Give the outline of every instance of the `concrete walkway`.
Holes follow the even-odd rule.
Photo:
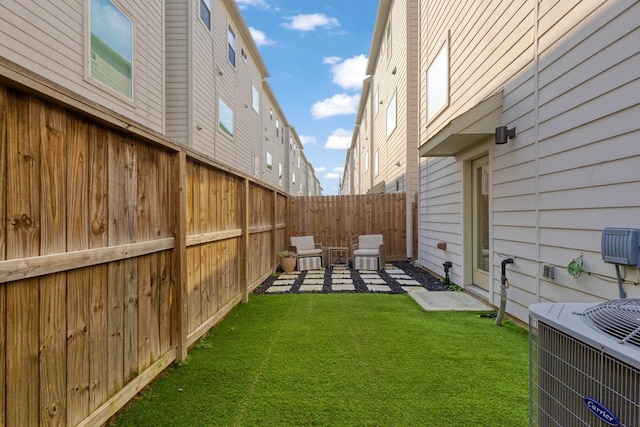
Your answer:
[[[466,293],[462,292],[441,291],[435,292],[429,291],[423,288],[416,287],[407,290],[408,294],[426,311],[491,311],[496,309]]]

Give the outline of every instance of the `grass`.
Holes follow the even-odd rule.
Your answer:
[[[186,361],[172,367],[114,420],[113,426],[478,426],[523,426],[528,424],[528,360],[527,331],[505,321],[502,327],[495,326],[492,319],[479,318],[477,314],[460,312],[424,312],[408,295],[342,294],[290,294],[252,296],[249,303],[238,307],[191,350]]]

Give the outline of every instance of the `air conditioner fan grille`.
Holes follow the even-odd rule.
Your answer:
[[[587,309],[583,312],[583,316],[586,322],[604,333],[617,339],[624,343],[628,343],[640,347],[640,299],[619,299],[617,300],[612,300],[601,303]]]

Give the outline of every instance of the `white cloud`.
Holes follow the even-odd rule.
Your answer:
[[[326,171],[326,167],[322,166],[318,167],[314,167],[314,170],[316,173],[320,173]]]
[[[325,149],[334,149],[345,150],[349,148],[351,144],[352,132],[341,128],[336,128],[333,132],[328,138],[324,146]]]
[[[356,114],[360,99],[360,94],[352,95],[352,96],[345,94],[335,94],[333,97],[314,103],[311,109],[311,114],[314,119],[319,119],[339,115],[343,115]]]
[[[310,136],[300,135],[299,138],[303,146],[308,145],[315,145],[317,144],[317,140],[316,137],[312,136]]]
[[[302,31],[312,31],[319,27],[330,28],[340,26],[339,21],[335,18],[329,17],[323,14],[308,14],[298,15],[291,17],[287,17],[288,22],[282,24],[285,28]]]
[[[268,3],[264,0],[236,0],[237,4],[240,9],[245,9],[248,7],[259,7],[265,9],[269,9],[269,7]]]
[[[336,167],[330,172],[325,175],[325,178],[330,179],[341,179],[343,175],[343,168],[341,167]]]
[[[366,70],[368,59],[365,55],[361,54],[342,61],[340,57],[325,57],[322,63],[331,65],[332,81],[340,86],[344,89],[361,89],[363,81],[366,77]]]
[[[264,32],[256,29],[252,27],[249,27],[249,30],[257,46],[265,46],[274,45],[275,43],[274,41],[268,38]]]

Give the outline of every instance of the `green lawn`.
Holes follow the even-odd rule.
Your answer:
[[[114,426],[472,426],[524,426],[528,424],[528,354],[527,331],[505,320],[502,327],[495,326],[492,319],[480,318],[474,313],[448,312],[424,312],[408,295],[370,294],[287,294],[252,296],[249,303],[238,307],[190,351],[187,361],[173,367],[144,392],[139,399],[115,419]]]

